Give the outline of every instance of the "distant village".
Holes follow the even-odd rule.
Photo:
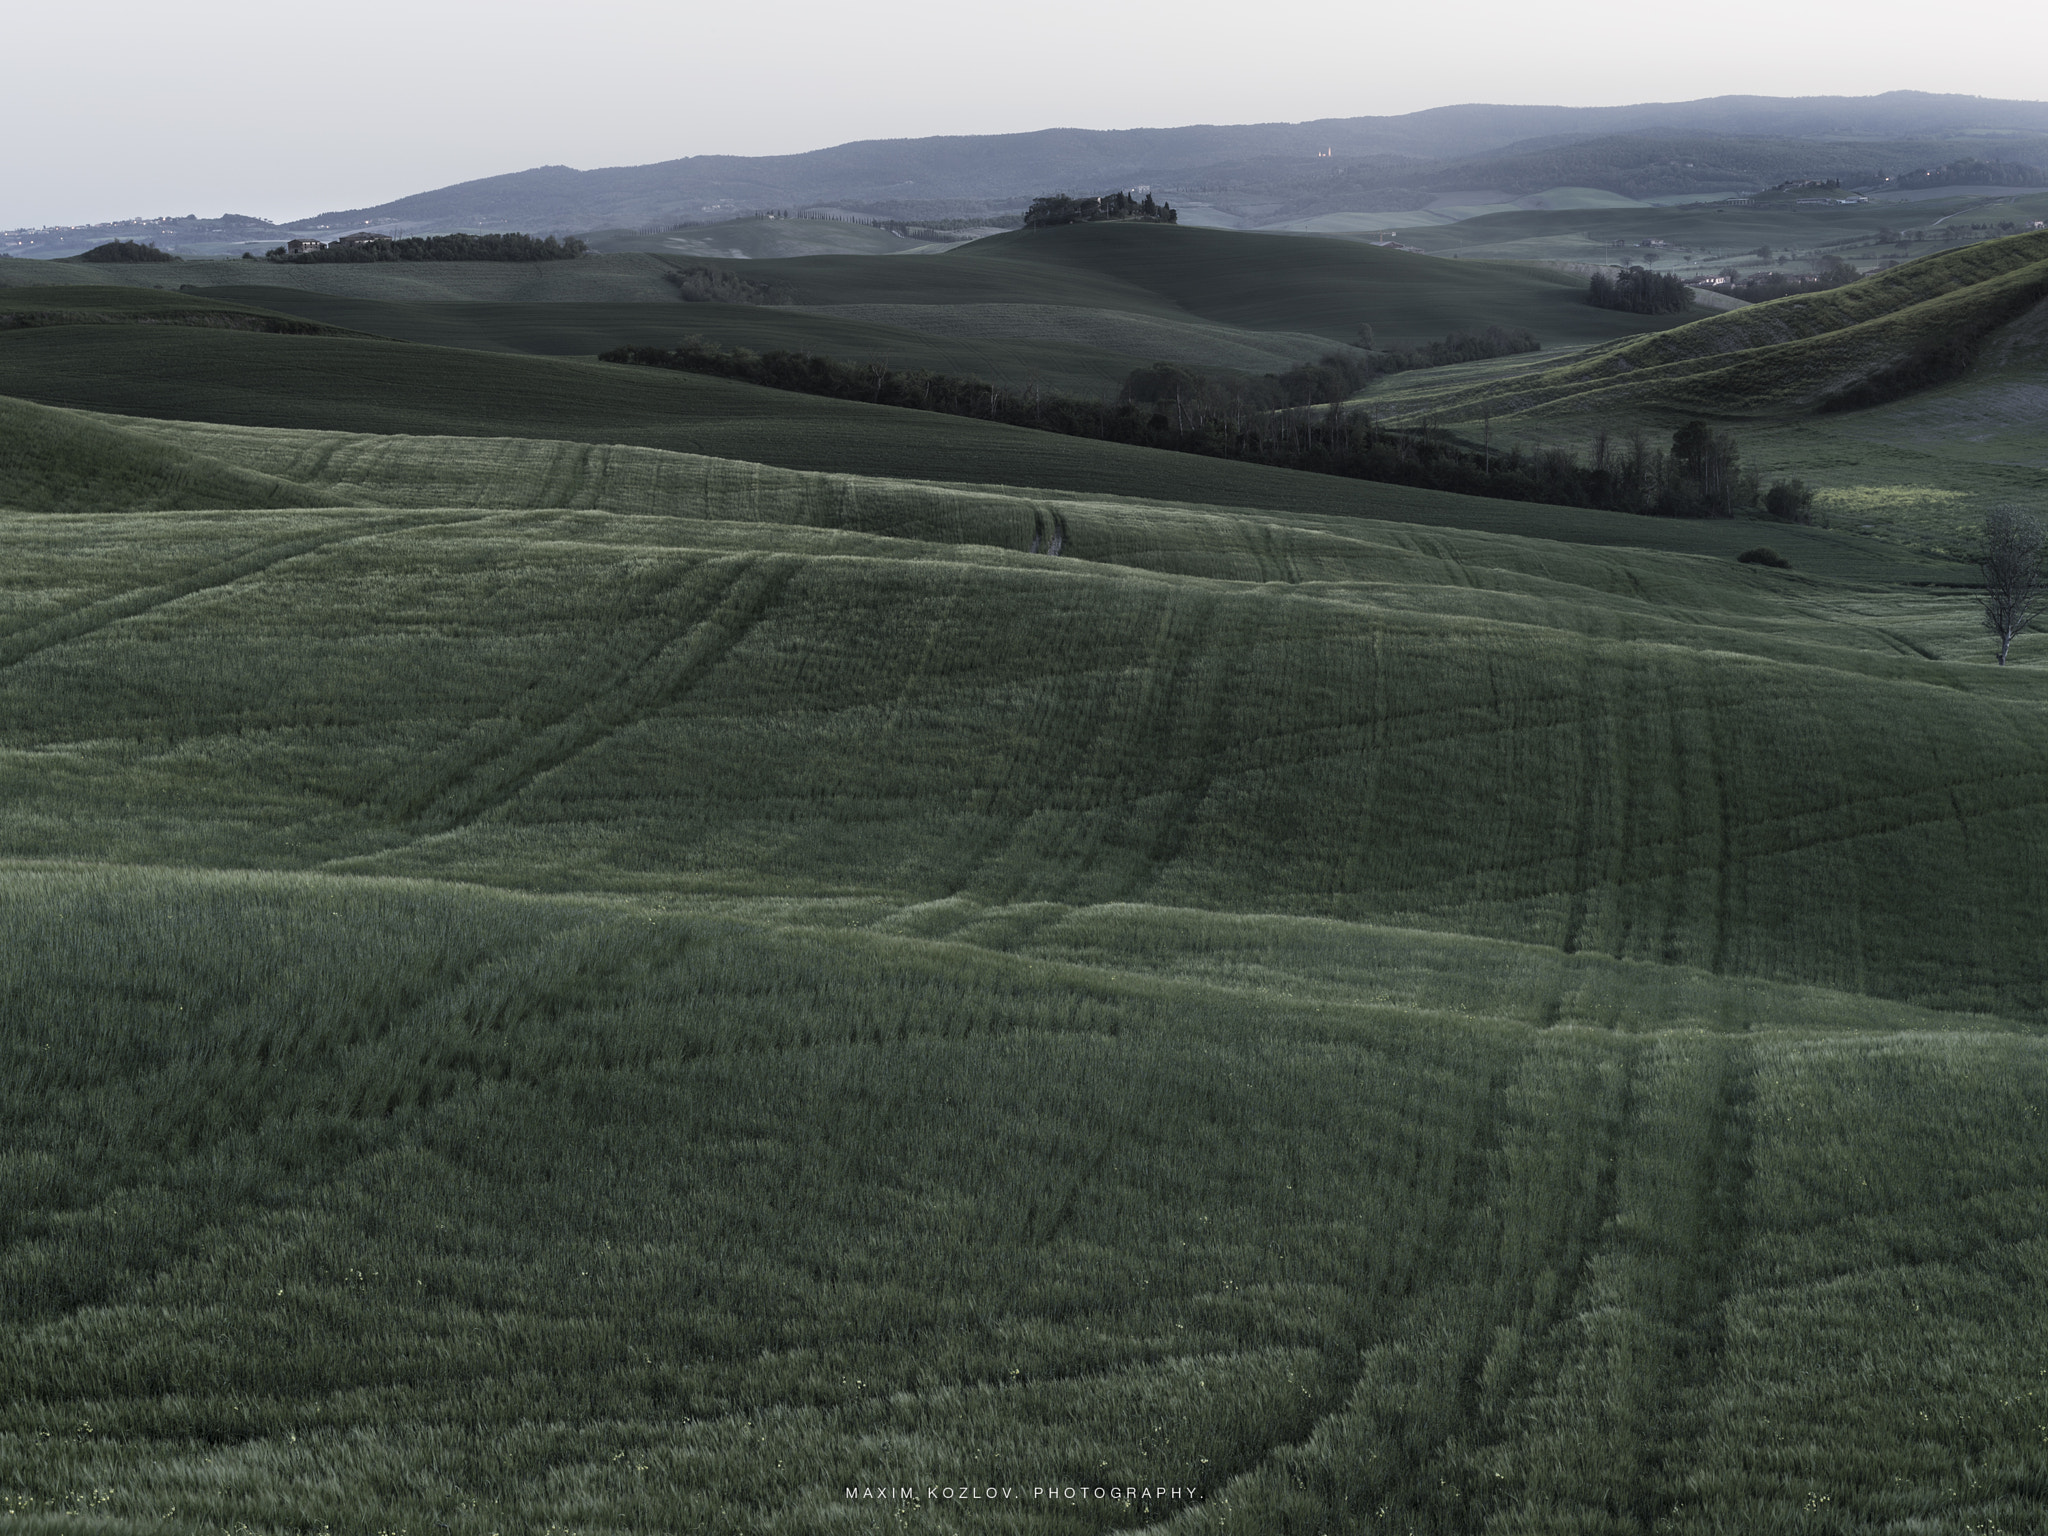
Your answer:
[[[361,247],[392,243],[393,237],[387,233],[364,230],[343,234],[331,242],[309,237],[294,238],[285,242],[283,247],[287,254],[299,255],[328,249],[330,245],[345,248]]]

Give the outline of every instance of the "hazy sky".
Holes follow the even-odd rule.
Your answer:
[[[758,5],[692,0],[351,0],[316,6],[282,0],[105,0],[11,7],[0,109],[0,228],[232,210],[285,220],[542,164],[631,165],[701,153],[782,153],[875,137],[1269,121],[1396,113],[1466,101],[1600,105],[1729,94],[1857,95],[1902,88],[2033,99],[2048,95],[2041,64],[2048,28],[2030,0],[1926,6],[1871,0],[1652,8],[1539,6],[1516,0],[1401,5],[1305,0],[1273,10],[1216,0],[1038,0],[1008,7],[969,0],[782,0]]]

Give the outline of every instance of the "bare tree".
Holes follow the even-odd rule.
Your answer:
[[[1982,565],[1986,587],[1983,598],[1984,624],[1999,640],[1998,662],[2004,666],[2013,640],[2048,608],[2048,574],[2043,571],[2044,531],[2037,520],[2013,507],[1996,507],[1987,515],[1985,528],[1986,552]]]

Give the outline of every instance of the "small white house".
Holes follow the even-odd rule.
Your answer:
[[[298,238],[287,241],[285,248],[288,254],[294,255],[326,249],[326,242],[320,240],[307,238]]]

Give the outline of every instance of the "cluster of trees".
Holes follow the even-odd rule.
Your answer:
[[[1790,274],[1773,271],[1753,274],[1735,283],[1728,291],[1750,302],[1761,302],[1790,295],[1814,293],[1836,288],[1858,280],[1862,275],[1853,264],[1836,255],[1821,256],[1818,271],[1808,274]]]
[[[1813,521],[1812,508],[1815,493],[1797,478],[1790,481],[1774,483],[1766,494],[1763,503],[1765,514],[1772,519],[1790,523],[1809,524]]]
[[[541,239],[522,233],[455,234],[360,242],[352,245],[330,244],[321,250],[290,254],[284,246],[267,252],[264,259],[278,263],[313,264],[412,261],[473,261],[528,262],[573,259],[588,252],[586,242],[574,237]]]
[[[1590,278],[1588,300],[1595,306],[1613,310],[1647,314],[1669,314],[1682,312],[1694,304],[1693,290],[1675,275],[1654,273],[1640,266],[1628,266],[1611,277],[1597,271]]]
[[[1177,211],[1162,201],[1156,202],[1148,190],[1140,200],[1127,192],[1117,191],[1097,197],[1074,198],[1062,193],[1035,198],[1023,217],[1024,228],[1036,228],[1108,220],[1145,221],[1177,224]]]
[[[1442,340],[1404,351],[1399,349],[1374,352],[1374,371],[1381,373],[1448,365],[1540,350],[1541,344],[1535,333],[1525,328],[1492,325],[1479,332],[1453,332]]]
[[[810,354],[720,349],[693,338],[676,349],[620,348],[603,354],[601,361],[679,369],[816,395],[958,415],[1062,434],[1375,481],[1408,484],[1499,498],[1681,517],[1729,517],[1764,504],[1756,476],[1741,471],[1735,442],[1696,421],[1678,430],[1668,451],[1652,447],[1641,434],[1619,444],[1602,435],[1588,464],[1561,448],[1497,450],[1456,440],[1440,431],[1388,429],[1363,410],[1282,404],[1285,377],[1223,379],[1165,363],[1133,372],[1114,402],[1010,389],[974,378],[843,362]]]
[[[1964,158],[1939,167],[1917,170],[1882,180],[1886,188],[1922,188],[1959,185],[2028,186],[2048,185],[2048,173],[2030,164]]]
[[[152,245],[126,240],[113,240],[80,254],[77,259],[84,262],[116,264],[170,262],[180,259]]]
[[[672,270],[664,274],[665,280],[675,286],[684,301],[763,305],[793,303],[792,297],[782,289],[741,277],[732,272],[700,265]]]

